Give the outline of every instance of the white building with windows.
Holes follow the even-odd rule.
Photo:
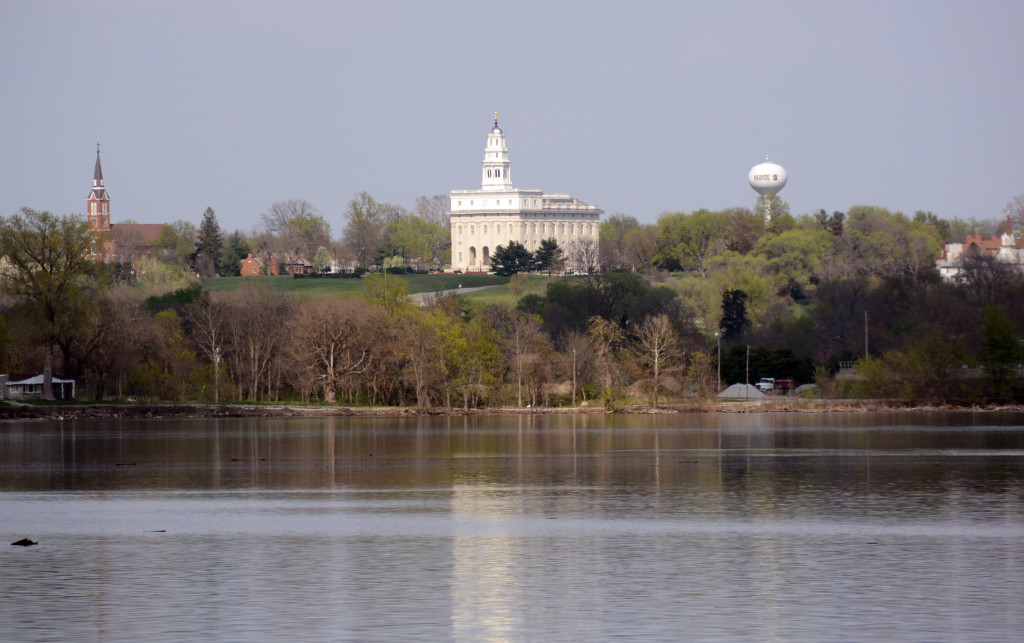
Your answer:
[[[459,272],[486,272],[490,270],[490,259],[495,249],[515,240],[531,252],[535,252],[543,239],[554,239],[563,251],[568,270],[596,270],[601,210],[595,205],[588,205],[566,194],[549,194],[539,190],[512,188],[509,156],[504,133],[499,126],[496,112],[494,126],[488,133],[482,169],[482,184],[479,190],[452,190],[450,196],[452,270]]]

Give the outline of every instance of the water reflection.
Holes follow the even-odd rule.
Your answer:
[[[26,535],[41,542],[36,548],[0,548],[7,594],[21,600],[0,602],[0,638],[7,640],[466,640],[852,640],[1006,640],[1024,629],[1024,435],[1019,414],[903,414],[895,415],[508,416],[30,423],[0,425],[0,505],[10,542]]]

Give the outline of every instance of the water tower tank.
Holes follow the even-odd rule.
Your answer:
[[[787,179],[787,174],[785,168],[775,163],[771,162],[769,157],[766,156],[765,162],[758,164],[751,169],[748,175],[748,181],[751,187],[761,195],[774,194],[778,192],[786,185]]]

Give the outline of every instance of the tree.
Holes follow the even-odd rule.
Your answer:
[[[450,228],[450,215],[449,211],[451,203],[449,195],[443,194],[429,197],[425,196],[417,197],[414,210],[415,215],[426,223],[448,229]]]
[[[534,260],[536,269],[542,271],[546,271],[549,277],[551,276],[553,271],[558,271],[564,266],[564,253],[554,238],[541,240],[539,247],[534,254]]]
[[[591,238],[572,240],[569,249],[569,262],[574,271],[582,272],[589,275],[595,275],[599,273],[601,268],[599,246]]]
[[[658,391],[662,372],[676,356],[679,342],[678,336],[667,315],[648,316],[638,331],[635,352],[641,363],[647,365],[650,369],[653,377],[652,396],[652,406],[657,409],[658,401]]]
[[[368,367],[369,355],[366,333],[371,331],[370,318],[366,308],[351,298],[322,297],[302,301],[289,323],[290,337],[290,354],[294,363],[308,369],[322,393],[323,402],[331,404],[335,402],[337,392],[345,378],[362,373]]]
[[[241,268],[241,261],[245,259],[250,251],[246,238],[240,231],[235,231],[228,237],[223,249],[218,259],[217,264],[218,271],[225,276],[239,276]]]
[[[742,335],[749,323],[746,311],[747,294],[741,290],[727,290],[722,293],[722,315],[720,326],[723,338],[736,339]]]
[[[275,254],[282,263],[292,263],[300,257],[312,258],[318,246],[330,246],[330,226],[309,201],[298,199],[273,203],[268,210],[260,216],[268,249]]]
[[[399,276],[390,276],[385,272],[381,274],[370,274],[362,278],[361,289],[363,296],[369,303],[380,306],[386,310],[392,315],[409,304],[408,289],[408,284],[405,279]]]
[[[509,281],[508,288],[516,297],[517,301],[527,287],[529,280],[528,275],[517,273],[519,274],[512,275]]]
[[[201,275],[209,277],[216,271],[216,265],[220,258],[224,245],[224,239],[214,211],[210,206],[204,212],[196,240],[196,263]]]
[[[1005,214],[1010,218],[1014,230],[1020,231],[1024,230],[1024,195],[1017,195],[1011,202],[1007,204],[1004,210]]]
[[[375,255],[382,238],[384,225],[384,214],[381,205],[377,203],[369,193],[362,192],[349,201],[343,237],[345,243],[356,258],[359,266],[368,267],[370,259]]]
[[[491,258],[491,270],[498,276],[510,276],[520,272],[531,272],[534,266],[534,256],[521,243],[511,240],[507,246],[497,246]]]
[[[255,401],[259,398],[261,387],[269,394],[274,378],[275,362],[280,358],[287,341],[286,323],[291,311],[291,303],[282,293],[265,285],[249,282],[228,300],[230,310],[229,314],[228,336],[230,348],[228,358],[231,368],[247,391],[248,401]]]
[[[617,213],[610,216],[600,224],[600,253],[601,263],[607,270],[624,270],[631,268],[626,248],[626,239],[630,232],[639,228],[639,221],[634,217],[623,214]]]
[[[71,216],[56,217],[51,213],[22,208],[19,213],[6,218],[0,217],[0,257],[5,257],[8,264],[1,283],[3,291],[24,302],[31,313],[44,346],[44,369],[43,398],[52,401],[53,347],[60,342],[67,344],[81,322],[91,314],[94,304],[89,296],[90,278],[96,274],[99,265],[86,258],[93,242],[87,221],[79,217]]]
[[[661,250],[654,261],[663,267],[670,269],[676,266],[681,268],[694,270],[702,277],[706,277],[708,260],[725,249],[725,236],[728,229],[729,218],[722,213],[700,210],[690,214],[680,213],[663,216],[657,221],[660,229],[659,240]]]
[[[640,272],[647,272],[653,267],[652,263],[658,251],[658,227],[654,224],[647,224],[630,231],[625,237],[625,249],[627,265]]]
[[[317,251],[312,263],[315,271],[319,273],[325,272],[330,267],[331,261],[331,257],[329,251],[324,246],[320,246]]]
[[[192,268],[196,253],[196,228],[190,221],[178,220],[162,227],[154,244],[157,258],[165,263],[183,268]]]
[[[1018,329],[1011,319],[996,306],[987,306],[983,311],[983,319],[981,329],[982,341],[979,352],[979,359],[992,384],[993,394],[997,400],[1003,398],[1003,390],[1007,381],[1020,361],[1022,354]]]

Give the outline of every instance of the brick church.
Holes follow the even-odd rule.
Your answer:
[[[87,209],[89,226],[97,241],[90,258],[106,263],[117,262],[131,262],[140,257],[153,255],[156,241],[165,224],[150,224],[128,223],[112,224],[110,216],[110,197],[105,188],[100,159],[99,145],[97,143],[97,152],[92,189],[87,200]]]

